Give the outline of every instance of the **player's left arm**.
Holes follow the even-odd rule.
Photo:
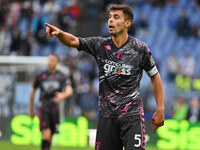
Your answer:
[[[152,124],[154,128],[153,131],[154,134],[158,128],[164,125],[164,107],[163,94],[163,90],[161,78],[159,73],[158,72],[155,76],[151,77],[151,79],[152,87],[156,102],[157,107],[156,111],[153,116],[152,119]]]
[[[57,103],[58,103],[65,99],[69,97],[73,94],[73,90],[71,86],[72,85],[67,85],[65,88],[64,92],[57,92],[55,93],[54,102]]]

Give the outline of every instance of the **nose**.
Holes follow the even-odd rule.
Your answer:
[[[109,23],[112,23],[113,21],[112,17],[111,16],[108,20]]]
[[[112,22],[113,21],[113,17],[111,16],[109,16],[108,21],[108,22]]]

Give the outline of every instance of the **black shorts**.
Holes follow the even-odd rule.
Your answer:
[[[123,150],[123,146],[126,150],[144,150],[145,148],[145,132],[144,117],[140,115],[141,116],[137,115],[138,116],[132,116],[121,118],[109,118],[99,117],[97,129],[97,133],[96,140],[95,150]]]
[[[58,106],[54,107],[39,106],[41,107],[37,107],[37,114],[39,118],[40,122],[40,130],[42,131],[44,129],[50,128],[53,135],[53,133],[58,133],[59,129],[59,111]]]

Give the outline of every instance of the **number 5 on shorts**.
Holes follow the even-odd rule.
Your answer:
[[[138,143],[133,145],[136,147],[140,147],[141,145],[141,135],[139,134],[135,134],[135,135],[134,139],[138,141]]]

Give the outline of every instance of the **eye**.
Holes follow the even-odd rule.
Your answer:
[[[114,16],[115,19],[119,19],[120,17],[117,15]]]

